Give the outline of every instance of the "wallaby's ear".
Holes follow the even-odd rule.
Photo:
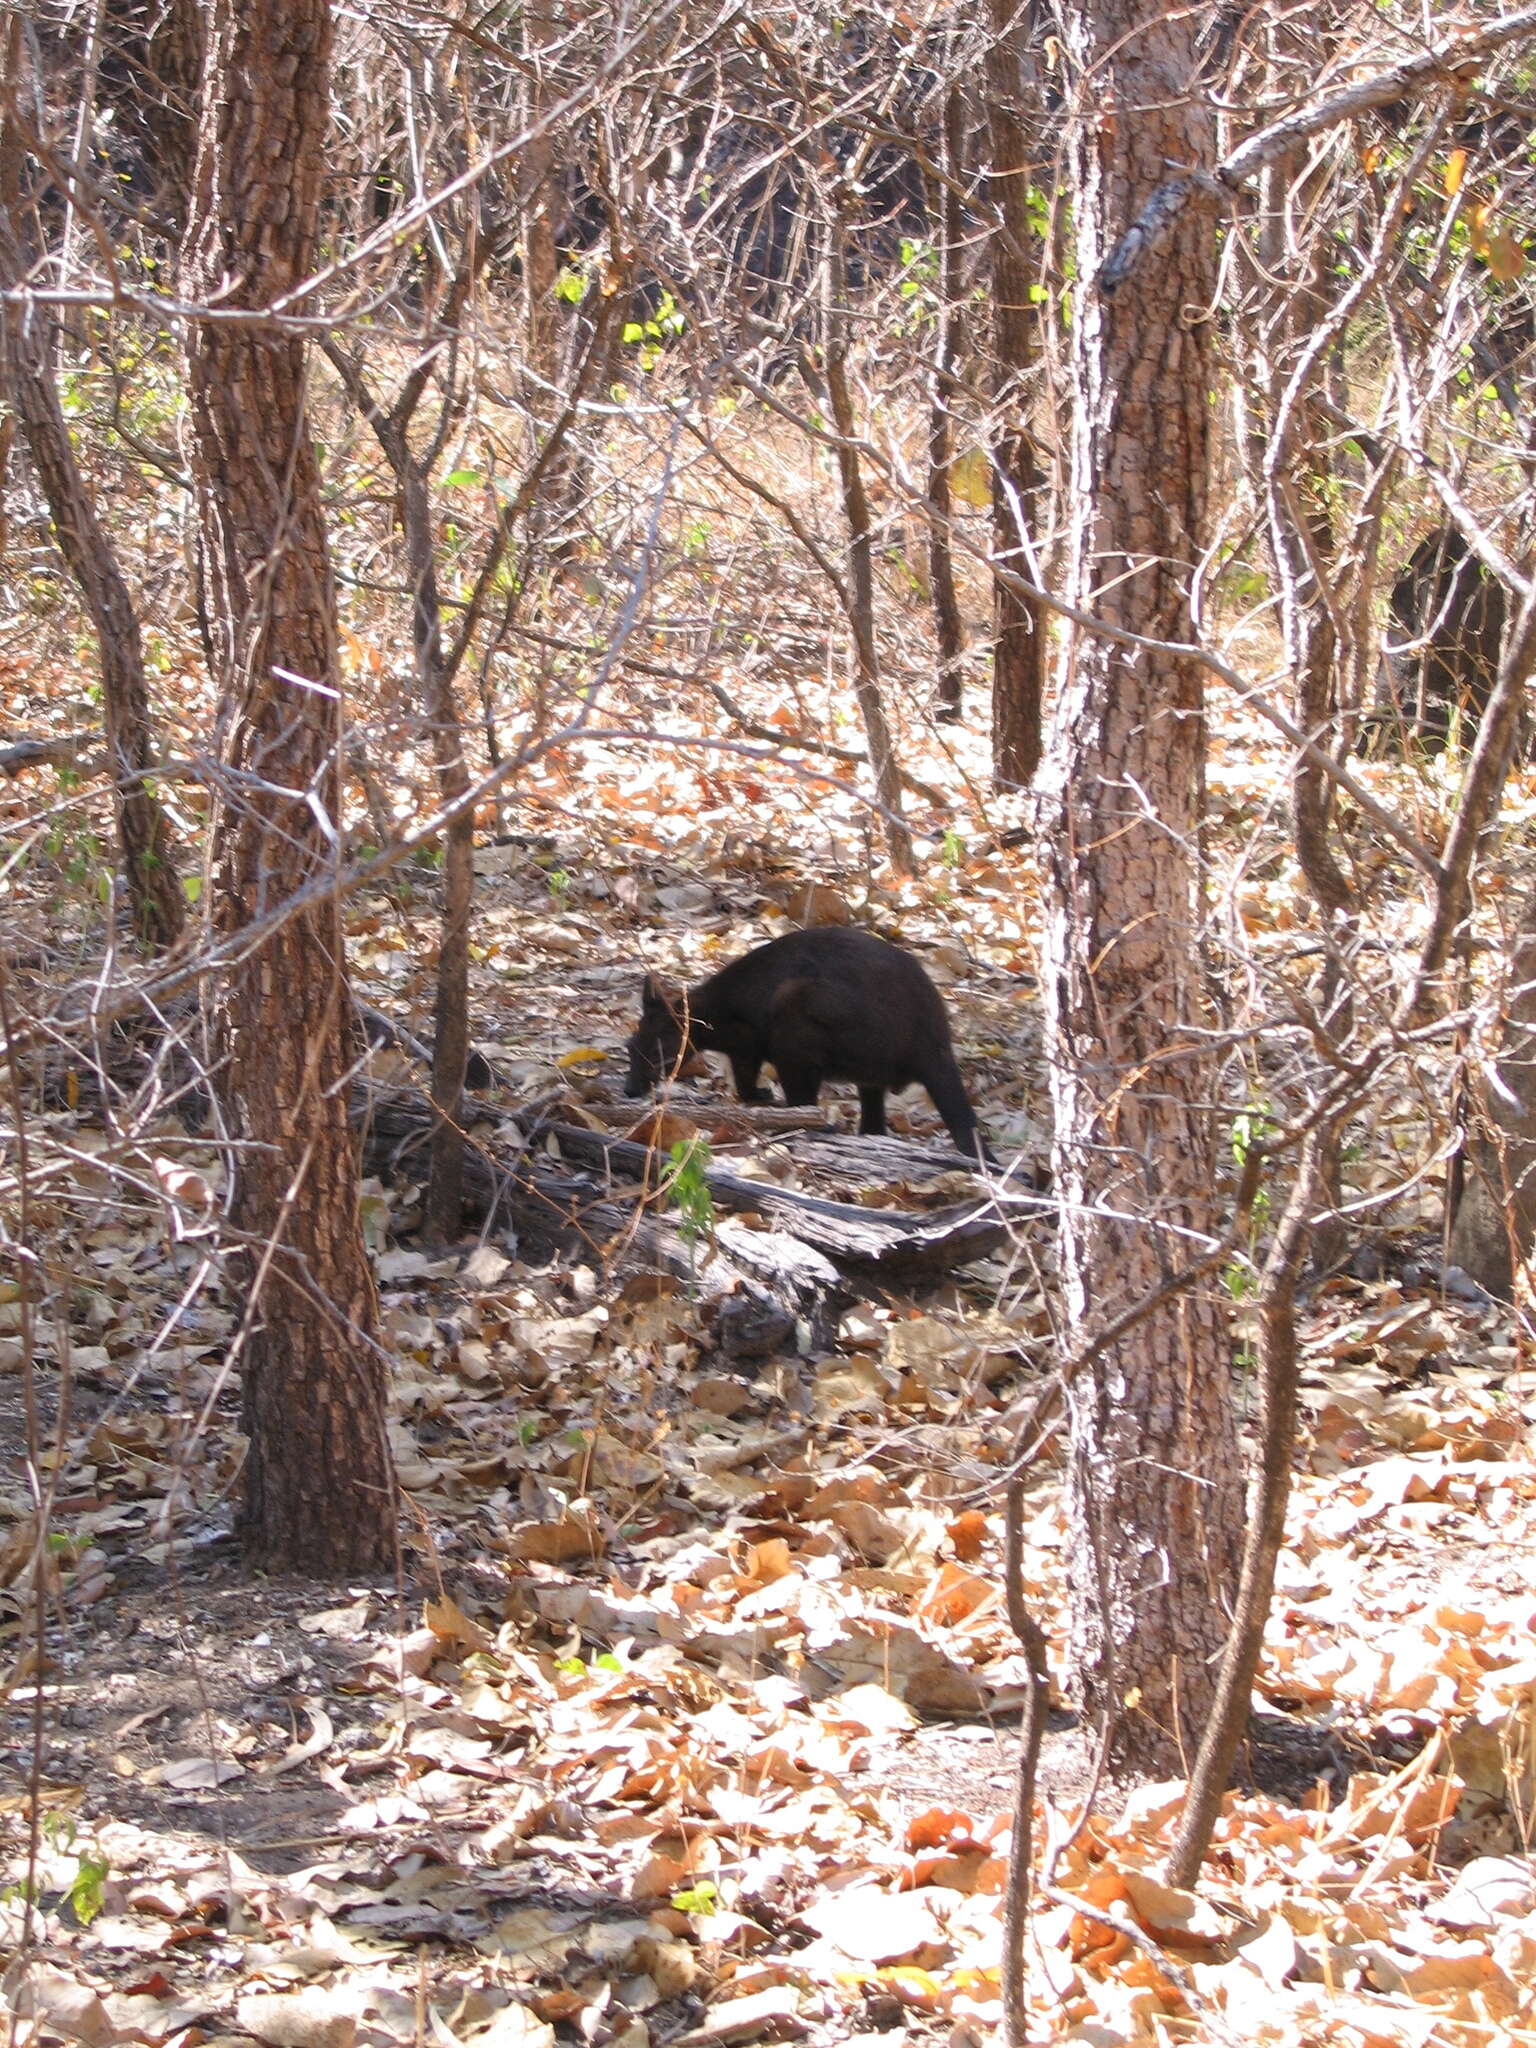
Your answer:
[[[643,1008],[650,1011],[661,1010],[675,1016],[681,1007],[679,993],[659,977],[649,972],[644,977],[642,996]]]

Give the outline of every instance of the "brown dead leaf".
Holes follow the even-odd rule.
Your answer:
[[[939,1567],[917,1603],[915,1611],[919,1617],[952,1627],[999,1603],[1000,1595],[996,1587],[977,1575],[966,1571],[958,1563],[946,1562]]]
[[[675,2037],[671,2048],[731,2048],[731,2044],[750,2042],[766,2038],[797,2038],[809,2030],[800,2016],[802,1993],[791,1985],[779,1985],[742,1997],[728,1999],[711,2008],[703,2024]]]
[[[842,1503],[831,1510],[829,1518],[847,1537],[857,1553],[872,1562],[882,1564],[897,1556],[905,1545],[905,1532],[896,1519],[866,1501],[850,1500]]]
[[[971,1896],[996,1896],[1003,1891],[1007,1881],[1008,1859],[978,1849],[961,1854],[922,1856],[913,1860],[913,1882],[921,1886],[934,1886]]]
[[[1501,1920],[1524,1918],[1536,1910],[1536,1873],[1528,1862],[1513,1857],[1489,1856],[1475,1858],[1461,1870],[1443,1897],[1425,1908],[1426,1917],[1447,1926],[1471,1929],[1496,1926]]]
[[[172,1761],[143,1773],[143,1783],[164,1783],[178,1790],[211,1790],[245,1775],[244,1766],[230,1757],[195,1756]]]
[[[663,1156],[662,1163],[674,1145],[688,1143],[700,1136],[700,1126],[690,1118],[670,1109],[657,1108],[639,1117],[624,1133],[631,1142],[651,1148]]]
[[[117,2038],[117,2030],[98,1993],[61,1971],[33,1961],[9,1995],[13,2011],[18,2017],[33,2020],[85,2048],[105,2048]]]
[[[282,1757],[263,1767],[262,1776],[273,1777],[293,1770],[328,1748],[334,1739],[334,1728],[330,1717],[315,1703],[306,1703],[311,1722],[311,1734],[303,1741],[290,1744]]]
[[[869,1682],[878,1684],[921,1711],[975,1712],[987,1697],[977,1677],[909,1623],[896,1617],[866,1618],[849,1622],[839,1637],[818,1648],[817,1662],[848,1686]]]
[[[806,927],[851,926],[855,921],[853,909],[839,890],[828,884],[808,881],[782,884],[765,891],[765,900],[780,908],[793,925]]]
[[[597,1429],[590,1432],[565,1463],[564,1474],[578,1482],[584,1492],[608,1487],[635,1494],[653,1487],[667,1475],[663,1461],[650,1452],[628,1444],[610,1431]]]
[[[572,1509],[553,1522],[525,1523],[514,1529],[505,1540],[504,1553],[511,1561],[556,1564],[593,1559],[603,1554],[608,1539],[596,1516]]]
[[[1392,1832],[1414,1846],[1434,1840],[1455,1813],[1464,1787],[1459,1779],[1448,1775],[1423,1778],[1405,1784],[1403,1773],[1387,1776],[1359,1771],[1350,1780],[1343,1799],[1331,1817],[1327,1838],[1333,1842],[1368,1840]]]
[[[707,1413],[729,1417],[757,1405],[757,1397],[752,1388],[740,1379],[715,1374],[706,1376],[695,1384],[691,1395],[692,1407]]]
[[[353,1641],[364,1633],[373,1615],[375,1604],[373,1595],[365,1594],[347,1606],[317,1611],[301,1618],[299,1625],[305,1632],[338,1641]]]
[[[766,1541],[750,1545],[737,1575],[737,1584],[744,1591],[769,1585],[789,1575],[794,1569],[794,1560],[787,1541],[782,1538],[772,1538]]]
[[[1124,1894],[1140,1927],[1166,1945],[1194,1953],[1209,1953],[1221,1945],[1230,1934],[1229,1922],[1199,1895],[1170,1887],[1143,1870],[1125,1866],[1120,1872]]]
[[[811,1389],[814,1412],[820,1424],[832,1423],[859,1410],[879,1412],[889,1395],[890,1384],[886,1376],[870,1358],[861,1355],[817,1369]]]
[[[490,1651],[494,1646],[493,1639],[483,1628],[468,1618],[449,1596],[426,1599],[423,1608],[424,1621],[440,1645],[467,1651]]]
[[[171,1200],[185,1207],[200,1210],[210,1209],[216,1198],[213,1188],[203,1174],[164,1157],[156,1156],[153,1162],[156,1178]]]
[[[486,2028],[467,2038],[473,2048],[554,2048],[556,2037],[553,2026],[524,2004],[514,2000],[503,2007]]]
[[[983,1846],[977,1834],[977,1824],[970,1814],[957,1809],[934,1807],[914,1816],[908,1823],[904,1838],[907,1848],[913,1851],[943,1847],[955,1851]]]
[[[325,1992],[302,1990],[288,1993],[250,1993],[237,2000],[236,2015],[242,2028],[257,2039],[272,2044],[272,2048],[351,2048],[357,2029],[355,2017],[337,2010],[333,1999]]]

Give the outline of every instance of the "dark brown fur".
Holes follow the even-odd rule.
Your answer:
[[[859,1088],[861,1133],[885,1134],[885,1094],[922,1083],[961,1152],[990,1159],[954,1057],[947,1016],[938,991],[914,956],[859,929],[820,928],[787,934],[730,963],[685,995],[669,991],[647,974],[639,1026],[629,1041],[628,1094],[644,1094],[698,1051],[720,1051],[728,1058],[739,1099],[752,1104],[772,1100],[758,1082],[762,1065],[772,1063],[790,1106],[814,1105],[825,1080],[851,1081]]]

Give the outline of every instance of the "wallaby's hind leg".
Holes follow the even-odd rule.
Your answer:
[[[946,1125],[958,1152],[992,1164],[997,1163],[979,1130],[975,1113],[968,1099],[960,1072],[952,1056],[944,1055],[923,1080],[925,1087]]]
[[[770,1092],[758,1085],[761,1061],[745,1056],[732,1055],[730,1061],[733,1080],[738,1098],[743,1104],[758,1105],[770,1103],[772,1099]]]
[[[817,1103],[823,1078],[820,1071],[811,1066],[801,1067],[775,1061],[786,1104],[791,1107],[810,1107]]]
[[[860,1113],[860,1135],[886,1135],[887,1131],[885,1104],[885,1090],[881,1088],[859,1088]]]

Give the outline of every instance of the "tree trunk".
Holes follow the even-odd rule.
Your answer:
[[[297,335],[228,314],[284,302],[307,275],[314,257],[328,99],[331,24],[327,0],[270,0],[258,9],[212,0],[195,181],[194,234],[186,255],[187,296],[218,301],[223,318],[188,322],[192,445],[221,695],[225,788],[215,827],[215,919],[227,938],[323,877],[337,847],[340,731],[334,613],[318,468],[305,413],[305,346]],[[342,1573],[383,1569],[395,1558],[396,1490],[385,1429],[385,1368],[377,1340],[377,1305],[357,1215],[357,1163],[344,1100],[351,1010],[338,902],[324,894],[233,967],[220,1007],[223,1108],[234,1144],[231,1220],[247,1247],[250,1302],[242,1335],[247,1458],[240,1527],[248,1559],[266,1569]]]
[[[57,545],[78,586],[97,637],[101,666],[103,719],[113,785],[121,864],[136,932],[149,944],[169,948],[183,933],[186,908],[166,819],[147,779],[156,755],[138,620],[110,538],[98,518],[75,458],[53,375],[53,322],[44,307],[9,299],[0,304],[0,380],[24,434],[31,460],[46,499]],[[18,232],[21,144],[10,117],[0,127],[0,289],[10,291],[24,284],[28,267]],[[16,80],[21,48],[19,15],[12,18],[5,70]]]
[[[1214,1091],[1199,973],[1197,833],[1204,790],[1203,671],[1194,660],[1073,629],[1067,640],[1042,790],[1042,849],[1048,865],[1042,971],[1053,1098],[1064,1325],[1087,1350],[1071,1386],[1072,1671],[1085,1715],[1111,1725],[1110,1767],[1117,1776],[1182,1774],[1192,1758],[1209,1708],[1238,1562],[1243,1513],[1226,1316],[1213,1282],[1180,1283],[1218,1236],[1211,1101]],[[1213,359],[1207,323],[1188,314],[1213,300],[1216,240],[1209,220],[1192,211],[1129,293],[1109,300],[1094,285],[1114,238],[1173,164],[1211,160],[1208,98],[1195,83],[1197,20],[1130,0],[1065,7],[1064,37],[1079,98],[1068,139],[1078,283],[1072,326],[1070,599],[1115,626],[1165,642],[1190,640],[1189,581],[1204,546]],[[1145,1311],[1108,1342],[1106,1328],[1135,1309]]]
[[[1039,355],[1039,310],[1030,293],[1039,280],[1030,258],[1032,234],[1028,200],[1032,164],[1021,110],[1026,10],[1015,0],[991,0],[991,33],[985,65],[992,159],[991,191],[999,222],[992,238],[994,342],[1000,375],[1004,425],[995,435],[992,453],[993,549],[998,564],[1028,574],[1022,550],[1026,523],[1037,511],[1046,481],[1028,421],[1028,382]],[[1048,645],[1045,608],[995,578],[992,707],[993,773],[1000,787],[1024,787],[1033,781],[1041,761],[1043,704]]]
[[[957,721],[961,714],[964,661],[964,633],[956,585],[950,529],[952,499],[951,472],[954,455],[952,413],[962,313],[964,212],[959,189],[964,153],[964,92],[957,80],[946,88],[943,111],[943,182],[930,185],[929,210],[940,249],[939,296],[929,434],[928,500],[929,510],[928,570],[938,655],[938,717]],[[949,61],[954,61],[954,38],[950,39]]]
[[[425,1213],[427,1232],[445,1244],[459,1237],[463,1220],[463,1095],[469,1047],[468,967],[473,887],[474,812],[466,807],[451,818],[444,833],[443,905],[435,1007],[432,1090],[435,1112]],[[430,494],[424,467],[412,459],[401,433],[404,530],[411,576],[417,673],[431,730],[439,798],[445,808],[458,803],[470,786],[464,730],[442,646],[440,604],[436,579]]]
[[[525,121],[532,133],[515,162],[515,191],[521,217],[525,306],[526,370],[523,382],[530,425],[529,463],[562,407],[561,376],[562,337],[573,325],[571,318],[562,319],[557,287],[560,267],[559,240],[569,210],[564,188],[562,138],[543,122],[550,104],[560,97],[549,70],[562,32],[556,15],[535,7],[521,16],[527,63]],[[580,498],[579,451],[565,435],[551,458],[540,494],[530,512],[530,535],[536,539],[555,536],[557,555],[569,554],[573,541],[561,531]],[[580,353],[579,341],[569,342],[573,361]]]
[[[1536,1236],[1536,886],[1525,894],[1511,943],[1507,974],[1508,997],[1492,1059],[1463,1086],[1460,1106],[1465,1132],[1448,1188],[1449,1259],[1489,1291],[1506,1298],[1513,1292],[1515,1271],[1528,1262]]]
[[[856,441],[857,424],[848,374],[848,289],[845,254],[845,232],[839,204],[835,203],[829,225],[830,245],[824,276],[825,370],[829,406],[839,438],[836,452],[848,543],[849,626],[854,648],[854,684],[864,725],[890,863],[897,875],[910,876],[917,872],[911,834],[902,812],[901,783],[882,695],[874,616],[873,520]]]
[[[366,383],[360,353],[349,356],[336,343],[326,342],[325,351],[375,434],[398,483],[402,526],[412,594],[413,647],[419,699],[431,732],[440,801],[450,811],[471,787],[462,724],[453,683],[454,667],[443,646],[441,603],[436,575],[430,474],[455,405],[452,372],[443,372],[446,388],[437,428],[420,456],[412,451],[410,427],[427,385],[431,352],[424,353],[405,381],[393,408],[386,414]],[[432,1093],[437,1112],[424,1217],[428,1233],[442,1243],[456,1239],[462,1226],[464,1138],[461,1118],[469,1047],[468,958],[473,886],[473,810],[456,811],[445,828],[443,904],[432,1059]],[[445,307],[445,328],[457,327],[480,265],[482,246],[471,240],[450,287]],[[499,558],[500,538],[492,546]]]
[[[1293,718],[1309,739],[1338,758],[1348,749],[1340,719],[1337,542],[1328,454],[1332,439],[1320,402],[1328,358],[1315,361],[1304,388],[1294,388],[1300,361],[1327,318],[1325,243],[1296,237],[1295,216],[1309,214],[1317,198],[1298,159],[1284,158],[1260,178],[1258,254],[1268,279],[1287,278],[1290,288],[1276,295],[1246,380],[1252,397],[1249,466],[1262,503],[1288,667],[1294,680]],[[1342,965],[1356,937],[1354,893],[1335,852],[1334,784],[1316,757],[1297,751],[1291,775],[1297,856],[1330,938],[1321,971],[1320,1025],[1340,1047],[1348,1043],[1353,1024],[1352,984]],[[1319,1269],[1336,1265],[1348,1252],[1345,1220],[1336,1215],[1310,1232],[1311,1255]],[[1342,1201],[1340,1133],[1336,1123],[1318,1160],[1325,1206],[1336,1210]]]

